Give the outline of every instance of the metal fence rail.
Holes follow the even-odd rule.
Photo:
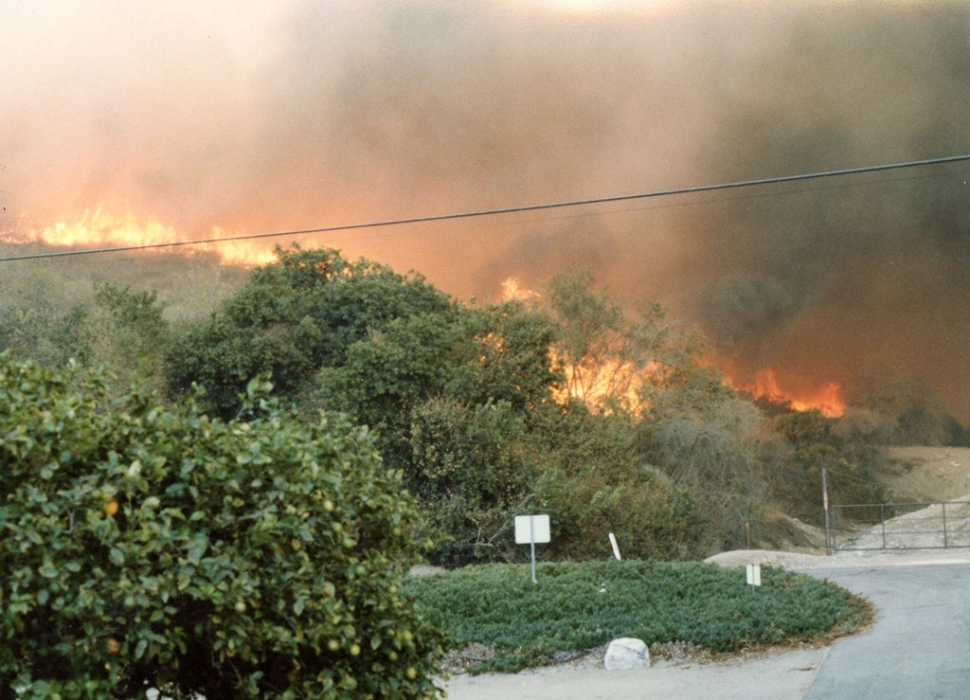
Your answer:
[[[840,550],[921,549],[964,548],[970,547],[970,501],[945,502],[835,505],[831,506],[831,526],[833,547]]]

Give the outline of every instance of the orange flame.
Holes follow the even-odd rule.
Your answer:
[[[756,375],[753,385],[745,387],[736,387],[750,393],[757,398],[763,397],[776,402],[786,402],[796,411],[818,410],[825,416],[831,418],[841,417],[845,411],[845,405],[842,399],[840,386],[833,382],[829,382],[803,392],[795,393],[783,390],[780,386],[774,371],[768,367],[759,371]]]
[[[116,247],[163,244],[190,240],[187,236],[179,234],[174,228],[149,217],[140,218],[133,211],[127,211],[123,217],[116,216],[103,205],[98,205],[93,210],[88,209],[74,222],[58,222],[20,237],[20,242],[42,242],[49,245],[69,247],[95,246]],[[250,266],[272,262],[275,258],[273,252],[250,241],[233,241],[224,243],[192,245],[192,251],[216,252],[224,264]],[[209,237],[218,239],[223,233],[217,226]]]
[[[554,364],[559,364],[565,376],[566,381],[563,392],[555,392],[553,398],[559,403],[565,403],[569,397],[579,400],[594,410],[601,410],[612,401],[624,409],[634,412],[641,408],[640,390],[649,377],[649,371],[636,372],[631,363],[624,363],[614,360],[608,360],[595,364],[586,361],[576,365],[560,362],[554,349],[550,349],[550,355]]]
[[[502,289],[502,301],[509,301],[531,302],[540,299],[541,295],[537,292],[526,287],[515,277],[508,277],[501,283]]]
[[[632,363],[608,359],[598,362],[584,357],[576,364],[563,361],[554,348],[549,348],[549,355],[553,365],[558,365],[565,375],[565,383],[562,391],[554,393],[553,399],[563,405],[571,398],[581,401],[592,409],[602,409],[612,400],[626,410],[635,411],[641,406],[639,390],[650,375],[650,370],[637,372]],[[508,277],[502,283],[502,301],[534,302],[541,299],[541,294],[525,286],[516,277]]]

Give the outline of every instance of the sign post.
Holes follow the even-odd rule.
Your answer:
[[[536,572],[535,543],[547,543],[551,541],[550,523],[548,515],[532,515],[530,516],[516,516],[515,521],[515,540],[517,544],[530,544],[532,580],[537,585]]]
[[[747,582],[751,587],[752,592],[755,592],[755,587],[761,585],[761,569],[760,564],[748,564],[746,568],[747,578]]]

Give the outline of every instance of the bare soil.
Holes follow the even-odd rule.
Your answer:
[[[890,490],[895,500],[934,501],[960,500],[970,493],[970,448],[960,447],[896,447],[890,449],[891,464],[889,470],[881,479]]]

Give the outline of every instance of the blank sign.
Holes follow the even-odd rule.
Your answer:
[[[532,515],[530,516],[517,516],[515,519],[515,542],[518,544],[541,543],[547,543],[551,541],[550,524],[550,520],[548,515]]]

